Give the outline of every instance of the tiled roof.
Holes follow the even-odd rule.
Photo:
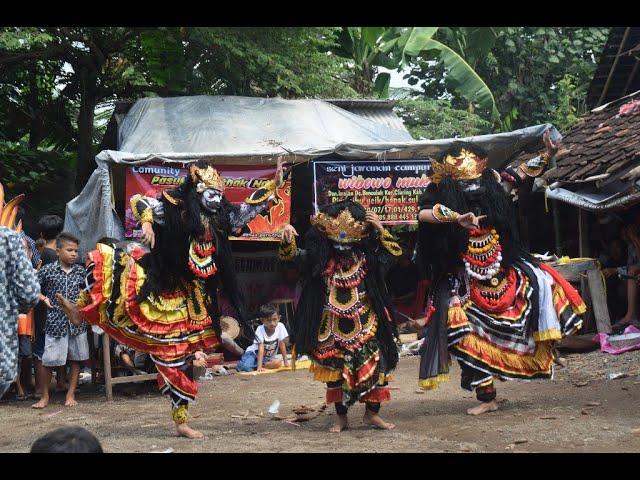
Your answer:
[[[595,182],[595,186],[600,188],[618,180],[633,168],[640,165],[640,91],[617,101],[596,109],[582,119],[580,123],[564,133],[562,146],[556,157],[556,167],[547,171],[544,176],[549,184],[559,181],[563,184],[591,184]],[[531,155],[520,155],[512,163],[518,163],[529,158]]]

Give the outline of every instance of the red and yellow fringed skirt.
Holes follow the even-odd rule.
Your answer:
[[[470,296],[464,307],[472,331],[450,348],[452,356],[475,370],[504,379],[532,379],[552,377],[554,356],[553,342],[573,333],[582,327],[582,316],[586,311],[585,305],[577,292],[557,271],[543,264],[535,266],[527,262],[520,262],[508,270],[506,277],[507,287],[501,295],[492,297],[476,282],[471,283]]]
[[[146,278],[145,270],[138,262],[146,252],[140,248],[134,249],[130,254],[103,244],[98,244],[97,249],[89,253],[87,264],[89,273],[87,289],[80,294],[79,307],[83,318],[93,325],[98,326],[117,341],[134,349],[151,354],[159,370],[159,382],[163,384],[169,383],[189,396],[195,395],[195,382],[190,383],[176,371],[183,366],[187,356],[198,350],[214,349],[220,342],[212,327],[212,320],[207,310],[208,295],[200,281],[196,280],[175,292],[157,297],[152,295],[138,303],[137,298]]]
[[[455,357],[475,379],[490,379],[494,376],[504,379],[527,379],[548,378],[552,377],[554,355],[553,342],[572,334],[581,328],[586,307],[576,290],[554,269],[544,264],[536,265],[521,259],[507,270],[501,269],[498,275],[488,281],[471,280],[466,284],[463,277],[451,275],[440,281],[434,290],[429,311],[429,320],[421,353],[419,386],[424,389],[435,389],[440,382],[448,380],[448,355]]]
[[[359,316],[351,319],[338,317],[328,310],[324,311],[319,336],[319,344],[311,356],[312,364],[309,369],[314,374],[314,379],[327,384],[326,403],[342,403],[350,405],[357,401],[378,403],[390,400],[390,391],[387,384],[389,379],[384,370],[380,349],[376,337],[377,319],[372,309],[368,305]]]

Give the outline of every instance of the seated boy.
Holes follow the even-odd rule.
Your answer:
[[[66,395],[65,406],[76,406],[75,391],[78,384],[81,363],[89,359],[89,347],[87,337],[87,324],[83,321],[77,324],[71,324],[69,319],[60,306],[59,299],[61,295],[74,302],[78,299],[81,288],[84,286],[86,271],[84,267],[76,263],[78,251],[79,240],[70,234],[61,232],[56,239],[56,252],[58,256],[58,261],[44,266],[38,271],[38,277],[41,287],[40,299],[48,307],[45,325],[45,343],[42,361],[44,372],[42,395],[41,400],[31,407],[39,409],[44,408],[48,405],[49,397],[48,387],[50,383],[53,368],[66,365],[68,360],[71,362],[69,388]]]
[[[266,304],[260,307],[259,316],[262,323],[256,330],[254,343],[248,347],[236,367],[238,371],[262,371],[266,368],[271,369],[276,369],[283,365],[288,368],[287,352],[285,343],[288,338],[288,334],[285,326],[280,321],[280,316],[277,307],[272,304]],[[278,349],[279,349],[282,355],[282,362],[278,359],[274,358]]]

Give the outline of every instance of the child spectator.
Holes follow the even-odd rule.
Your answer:
[[[81,427],[62,427],[48,433],[37,439],[31,447],[30,453],[104,453],[99,441],[91,432]]]
[[[56,237],[62,232],[64,224],[63,219],[57,215],[45,215],[39,219],[38,226],[40,237],[46,241],[41,255],[42,265],[43,266],[47,264],[56,262],[58,259],[56,252]]]
[[[58,234],[56,241],[57,262],[46,265],[39,270],[38,275],[41,287],[40,298],[48,308],[45,326],[45,344],[41,362],[45,368],[42,395],[40,401],[33,405],[33,408],[44,408],[48,405],[49,397],[48,386],[51,379],[52,369],[56,367],[64,367],[68,360],[71,362],[69,388],[66,395],[65,406],[76,406],[75,392],[78,382],[80,370],[80,363],[89,359],[89,347],[87,337],[87,323],[81,322],[77,325],[71,323],[59,305],[57,296],[60,295],[73,302],[77,302],[81,288],[84,284],[86,272],[84,267],[75,263],[78,255],[79,239],[65,232]]]
[[[58,258],[56,252],[56,237],[63,231],[63,219],[56,215],[45,215],[38,220],[38,233],[40,237],[37,243],[40,242],[40,258],[37,267],[38,269],[48,264],[57,262]],[[44,349],[45,335],[44,331],[47,314],[47,307],[41,301],[34,310],[35,334],[32,351],[36,366],[36,395],[42,394],[45,371],[41,361]],[[56,378],[57,384],[56,391],[65,391],[65,368],[63,367],[56,370]]]
[[[285,343],[288,338],[288,334],[284,325],[280,321],[280,317],[277,307],[272,304],[266,304],[260,307],[259,316],[262,323],[256,330],[254,343],[248,347],[236,367],[238,371],[262,371],[266,368],[271,369],[275,369],[283,365],[288,368],[288,363],[286,347]],[[278,348],[282,355],[282,362],[275,357]]]

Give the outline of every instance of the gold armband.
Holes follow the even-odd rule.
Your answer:
[[[130,200],[130,204],[134,215],[136,219],[140,221],[141,224],[146,222],[153,223],[153,211],[151,207],[146,204],[143,199],[142,195],[138,194],[132,196]],[[140,203],[147,205],[147,207],[141,210],[139,208]]]
[[[390,254],[394,256],[400,256],[402,253],[402,249],[398,243],[396,238],[387,230],[383,229],[381,236],[381,243]]]
[[[245,203],[250,204],[257,204],[265,202],[266,200],[276,192],[276,184],[274,180],[268,180],[262,187],[258,189],[249,196],[245,201]]]
[[[172,204],[177,206],[180,202],[181,201],[177,199],[170,195],[167,191],[163,191],[162,194],[164,198]]]
[[[153,213],[151,208],[145,208],[139,218],[141,223],[153,223]]]
[[[297,248],[296,240],[294,236],[292,240],[289,244],[283,240],[279,245],[278,254],[280,260],[287,261],[293,260],[295,257]]]
[[[439,222],[443,223],[447,223],[456,222],[460,214],[456,212],[441,204],[435,204],[432,209],[432,213],[435,219]]]

